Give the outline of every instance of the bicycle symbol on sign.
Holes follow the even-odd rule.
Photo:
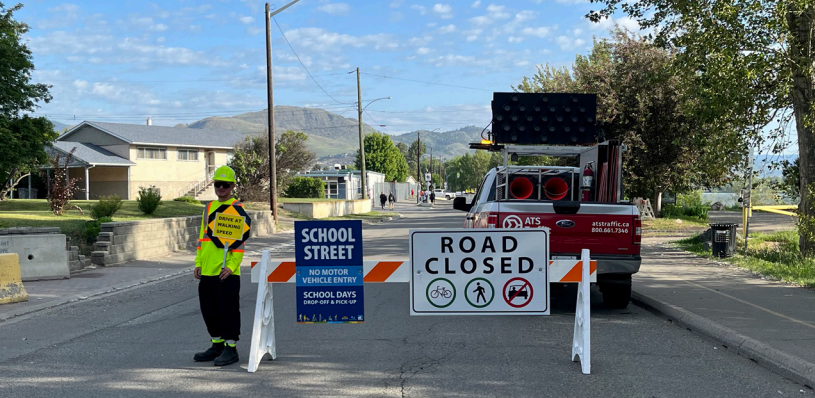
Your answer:
[[[449,290],[448,291],[445,287],[439,286],[438,285],[436,289],[431,291],[430,293],[430,297],[434,299],[441,297],[446,298],[446,299],[451,297],[453,293]]]

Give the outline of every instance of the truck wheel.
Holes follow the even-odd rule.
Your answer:
[[[598,276],[598,286],[602,294],[605,307],[611,309],[625,309],[629,304],[631,296],[631,275],[608,275],[608,276]]]

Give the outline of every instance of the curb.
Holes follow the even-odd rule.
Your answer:
[[[810,388],[815,387],[815,364],[781,351],[766,344],[741,334],[733,330],[688,311],[680,307],[662,302],[648,297],[636,292],[632,292],[631,299],[633,303],[650,311],[668,319],[693,332],[718,342],[728,350],[746,358],[784,377]]]
[[[41,312],[47,311],[55,308],[76,303],[82,301],[92,300],[116,294],[147,285],[180,277],[190,273],[190,269],[185,269],[177,272],[147,278],[128,284],[103,288],[98,290],[89,292],[84,296],[76,296],[66,297],[60,300],[53,302],[36,305],[29,307],[20,312],[4,315],[0,315],[0,325],[6,325],[28,318],[28,316]]]

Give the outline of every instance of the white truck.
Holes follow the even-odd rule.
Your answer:
[[[444,198],[448,200],[450,200],[456,198],[456,193],[454,192],[448,192],[443,189],[434,189],[434,194],[437,199]]]

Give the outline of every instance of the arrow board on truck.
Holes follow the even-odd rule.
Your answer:
[[[412,315],[549,315],[550,305],[548,270],[549,252],[549,228],[535,229],[494,229],[472,230],[453,229],[410,230],[411,297],[410,310]],[[503,298],[493,299],[500,294]]]

